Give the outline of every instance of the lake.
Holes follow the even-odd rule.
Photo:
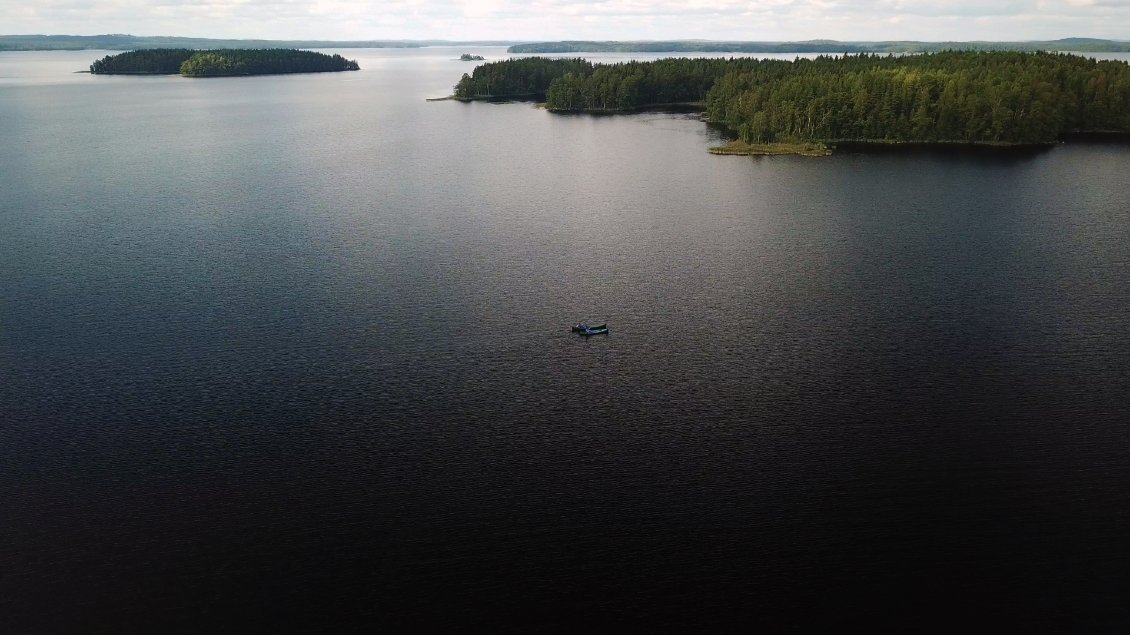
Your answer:
[[[13,633],[420,630],[558,632],[605,630],[967,630],[992,623],[1017,631],[1124,632],[1130,625],[1130,396],[1130,144],[1088,140],[1037,150],[848,150],[827,158],[712,156],[722,137],[692,114],[554,115],[527,104],[437,102],[474,64],[456,60],[463,51],[503,59],[501,47],[336,50],[362,66],[356,73],[205,79],[76,75],[106,51],[0,53],[0,618]],[[610,334],[584,339],[568,331],[579,320],[608,321]]]

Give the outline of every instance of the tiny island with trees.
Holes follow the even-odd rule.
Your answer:
[[[300,73],[333,72],[360,70],[357,61],[348,60],[337,54],[331,55],[310,51],[291,49],[228,49],[206,50],[182,49],[143,49],[105,57],[90,64],[90,72],[94,74],[178,74],[188,77],[213,77]]]
[[[947,51],[903,56],[867,54],[800,58],[793,61],[750,58],[670,58],[647,62],[594,64],[582,59],[518,58],[480,65],[456,84],[454,98],[465,101],[519,99],[544,101],[547,109],[554,112],[630,112],[655,107],[679,105],[702,108],[705,120],[732,131],[735,141],[710,151],[721,154],[827,154],[836,142],[1017,145],[1053,143],[1072,133],[1130,133],[1130,64],[1060,53]]]

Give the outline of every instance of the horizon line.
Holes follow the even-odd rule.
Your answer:
[[[1028,43],[1055,42],[1069,40],[1092,40],[1109,42],[1130,43],[1130,39],[1119,39],[1077,35],[1042,39],[960,40],[950,39],[934,40],[912,39],[886,39],[844,40],[832,38],[818,38],[781,40],[684,38],[604,39],[577,39],[573,38],[551,39],[527,38],[508,39],[488,38],[452,39],[440,37],[429,38],[384,37],[341,39],[307,38],[226,37],[174,35],[139,35],[127,33],[72,34],[67,33],[18,33],[14,34],[0,34],[0,38],[33,37],[63,37],[86,38],[109,37],[247,41],[286,42],[305,42],[309,41],[338,43],[361,42],[445,42],[455,44],[482,43],[492,42],[497,44],[576,42],[693,42],[782,44],[827,42],[844,43]]]

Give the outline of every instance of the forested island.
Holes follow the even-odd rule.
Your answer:
[[[1020,144],[1051,143],[1072,132],[1130,132],[1130,65],[1120,61],[1100,61],[1068,54],[1007,52],[945,52],[905,56],[854,55],[795,60],[672,58],[648,62],[594,64],[582,59],[519,58],[481,65],[455,85],[456,99],[544,99],[547,110],[559,112],[627,112],[664,104],[700,104],[706,120],[724,126],[736,136],[735,143],[715,151],[725,154],[779,153],[785,145],[806,149],[805,154],[825,154],[820,145],[842,142]]]
[[[818,40],[783,42],[687,40],[647,41],[565,41],[516,44],[508,48],[508,52],[517,54],[614,52],[619,53],[647,52],[728,53],[920,53],[962,50],[967,51],[1130,52],[1130,42],[1090,38],[1064,38],[1059,40],[1002,42],[982,41],[955,41],[935,42],[913,41],[885,41],[877,42]]]
[[[459,59],[462,61],[482,61],[486,59],[480,55],[475,55],[467,53],[463,53]]]
[[[179,74],[188,77],[208,77],[349,71],[360,69],[356,61],[348,60],[337,54],[331,55],[316,52],[290,49],[227,49],[202,51],[190,49],[144,49],[105,57],[92,63],[89,72],[96,74]]]

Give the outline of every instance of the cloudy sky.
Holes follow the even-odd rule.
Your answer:
[[[484,0],[0,0],[0,34],[85,34],[119,33],[208,37],[285,39],[504,39],[508,40],[575,39],[672,39],[795,40],[823,38],[845,40],[1007,40],[1050,39],[1075,36],[1130,40],[1130,0]]]

